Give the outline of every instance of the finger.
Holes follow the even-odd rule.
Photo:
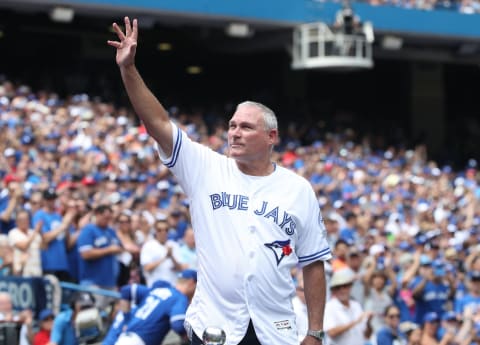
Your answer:
[[[107,43],[109,45],[114,47],[118,49],[119,48],[121,47],[121,42],[108,40]]]
[[[135,19],[133,21],[133,31],[132,36],[135,40],[136,42],[138,35],[138,21],[139,20]]]
[[[113,25],[112,25],[114,30],[117,34],[117,35],[121,41],[125,40],[126,37],[125,36],[121,29],[118,25],[117,23],[113,23]]]
[[[129,37],[131,33],[132,29],[131,28],[130,20],[128,16],[127,15],[124,19],[125,25],[125,32],[127,37]]]

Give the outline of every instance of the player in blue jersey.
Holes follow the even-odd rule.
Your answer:
[[[184,325],[185,313],[196,288],[197,276],[196,271],[188,269],[181,272],[174,288],[166,281],[158,281],[154,283],[148,295],[143,302],[138,308],[127,325],[126,329],[118,338],[116,345],[160,345],[171,328],[182,337],[186,337],[186,332]]]
[[[94,209],[95,218],[95,222],[88,224],[82,229],[77,242],[80,254],[80,284],[85,286],[96,287],[112,290],[116,288],[116,281],[119,268],[116,255],[124,251],[115,232],[109,225],[112,219],[113,212],[109,206],[105,205],[100,205]],[[106,299],[97,298],[97,306],[101,308],[105,307],[110,302]]]
[[[144,299],[148,294],[150,290],[147,286],[139,284],[129,284],[120,288],[120,299],[118,303],[118,311],[105,337],[102,342],[102,345],[111,345],[115,344],[120,334],[125,329],[133,314],[136,310],[138,305],[142,303]]]

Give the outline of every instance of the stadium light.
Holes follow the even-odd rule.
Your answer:
[[[172,44],[168,42],[161,42],[157,44],[157,50],[162,51],[168,51],[172,50]]]
[[[403,44],[403,39],[399,37],[388,35],[383,37],[381,45],[382,45],[382,48],[389,50],[399,50],[402,48]]]
[[[69,23],[73,21],[74,15],[74,11],[72,8],[62,7],[54,7],[50,12],[50,19],[55,22]]]
[[[193,65],[187,67],[186,70],[187,73],[190,74],[196,75],[197,74],[201,74],[203,70],[202,67]]]
[[[225,30],[226,34],[232,37],[243,38],[250,37],[253,33],[253,31],[248,24],[244,23],[230,23],[226,28]]]

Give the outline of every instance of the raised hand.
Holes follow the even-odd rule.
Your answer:
[[[119,41],[114,41],[108,40],[107,43],[117,49],[116,58],[116,63],[121,67],[126,67],[134,64],[137,44],[138,32],[138,28],[137,19],[134,19],[132,24],[128,16],[124,18],[125,26],[125,34],[122,30],[117,23],[113,23],[113,29],[117,34]]]

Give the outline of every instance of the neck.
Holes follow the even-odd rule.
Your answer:
[[[269,160],[258,162],[244,162],[237,160],[236,161],[237,166],[241,172],[247,175],[254,176],[267,176],[271,174],[275,169],[273,163]]]

